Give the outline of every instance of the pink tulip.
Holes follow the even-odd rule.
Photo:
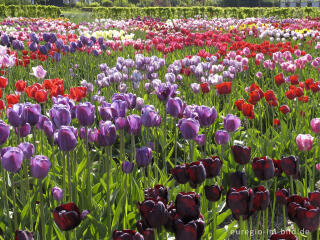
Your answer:
[[[310,124],[313,132],[317,134],[319,134],[320,132],[320,118],[315,118],[311,120]]]
[[[307,151],[311,150],[313,145],[314,137],[313,137],[309,134],[299,134],[296,138],[296,142],[298,146],[299,150],[303,151]]]
[[[43,79],[46,75],[47,71],[43,69],[43,68],[40,64],[39,66],[33,67],[32,68],[33,73],[31,74],[33,75],[37,78],[39,79]]]
[[[319,171],[320,171],[320,163],[317,163],[316,166],[316,170]]]

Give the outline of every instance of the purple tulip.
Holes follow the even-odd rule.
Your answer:
[[[56,186],[57,187],[54,187],[51,189],[51,193],[54,200],[59,201],[61,201],[63,198],[64,194],[64,190],[63,190],[60,188]]]
[[[184,104],[180,98],[178,97],[174,97],[176,98],[170,98],[167,103],[166,105],[166,109],[167,113],[168,113],[172,116],[176,118],[181,118],[183,114],[184,108]]]
[[[77,145],[77,132],[75,128],[68,126],[63,126],[55,133],[54,138],[55,136],[55,141],[58,145],[61,151],[72,151]]]
[[[160,116],[159,115],[155,110],[153,105],[147,105],[143,107],[141,111],[141,120],[142,124],[146,127],[152,127],[156,126]]]
[[[22,138],[27,136],[27,135],[31,133],[31,127],[29,123],[26,123],[26,124],[18,128],[15,128],[16,135],[17,134],[19,134],[19,137],[23,137]]]
[[[37,155],[33,157],[32,157],[30,161],[30,165],[31,173],[33,177],[41,179],[45,178],[48,174],[49,170],[51,166],[51,163],[47,157],[43,155]]]
[[[195,109],[195,111],[198,115],[198,119],[201,126],[203,127],[207,127],[213,124],[217,117],[217,112],[215,108],[214,107],[210,108],[206,106],[197,106]]]
[[[197,136],[199,131],[200,125],[200,123],[196,120],[192,118],[182,118],[184,119],[180,119],[178,123],[178,126],[184,138],[188,140],[189,139],[195,139]]]
[[[177,84],[173,84],[171,85],[170,83],[164,84],[166,83],[160,83],[159,85],[155,87],[155,92],[159,100],[163,102],[167,102],[168,98],[171,97],[175,97],[177,88],[178,86]]]
[[[61,104],[54,104],[50,110],[50,116],[54,125],[56,128],[60,128],[62,126],[68,126],[71,122],[71,114],[68,106]]]
[[[18,145],[18,149],[19,148],[23,151],[24,159],[30,159],[34,153],[35,151],[34,145],[28,142],[23,142]]]
[[[203,146],[206,140],[206,135],[205,134],[201,134],[199,135],[195,137],[197,138],[194,139],[199,146]]]
[[[124,161],[122,164],[122,171],[125,173],[131,173],[133,170],[134,165],[133,163],[128,161]]]
[[[152,158],[152,149],[147,147],[143,147],[136,149],[136,160],[138,167],[146,167],[150,162],[151,164]]]
[[[115,124],[117,130],[121,130],[125,128],[127,125],[126,125],[127,123],[126,118],[122,117],[118,117],[117,119],[116,117]]]
[[[127,105],[129,109],[134,109],[136,105],[136,100],[137,98],[135,94],[129,93],[124,95],[125,97],[125,99],[128,105]]]
[[[95,115],[95,106],[88,102],[84,102],[86,103],[80,103],[76,108],[76,116],[80,125],[83,126],[90,126],[94,123]]]
[[[1,152],[1,159],[2,167],[8,171],[11,172],[15,173],[19,171],[21,168],[23,160],[23,156],[24,156],[23,152],[20,148],[14,147],[10,147],[6,149],[5,148],[5,152]]]
[[[126,119],[126,126],[129,134],[136,135],[140,134],[142,123],[140,116],[139,116],[135,114],[131,114],[133,115],[129,115]]]
[[[215,140],[217,144],[222,145],[227,144],[230,139],[230,136],[228,132],[224,130],[218,130],[215,134]]]
[[[100,116],[103,121],[107,121],[107,120],[111,121],[112,120],[117,116],[117,113],[116,109],[115,109],[110,106],[102,106],[98,108],[100,115]]]
[[[37,104],[25,103],[24,106],[26,114],[26,122],[28,123],[32,126],[36,125],[38,123],[41,113],[41,108],[40,104]]]
[[[25,125],[27,118],[25,109],[23,104],[16,104],[12,106],[14,107],[8,108],[7,109],[7,115],[9,124],[13,126],[14,127],[19,127]]]
[[[114,124],[110,121],[100,122],[100,128],[98,132],[97,139],[99,146],[110,146],[114,144],[117,138],[116,128]]]
[[[127,102],[122,100],[116,100],[112,102],[111,107],[116,110],[116,117],[125,117],[126,115],[127,106]]]
[[[0,121],[0,145],[3,145],[5,143],[9,136],[10,132],[10,127],[5,123],[1,120]]]
[[[224,119],[223,117],[224,122],[224,126],[225,130],[227,130],[229,132],[233,132],[237,130],[241,125],[241,121],[237,116],[230,114],[228,114]]]

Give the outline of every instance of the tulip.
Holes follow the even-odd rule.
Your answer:
[[[274,177],[275,171],[273,160],[266,156],[263,157],[259,158],[254,158],[253,161],[252,166],[255,176],[260,180],[268,180]]]
[[[131,114],[133,115],[129,115],[126,119],[126,123],[127,129],[129,134],[136,135],[140,134],[142,123],[140,116],[139,116],[135,114]]]
[[[193,139],[195,139],[198,134],[200,126],[200,123],[196,120],[192,118],[186,118],[188,119],[183,118],[185,119],[180,119],[178,123],[178,126],[180,130],[183,137],[188,140]]]
[[[204,229],[204,221],[201,219],[196,221],[194,220],[186,223],[186,224],[180,219],[178,219],[175,223],[175,239],[178,240],[186,240],[184,239],[196,240],[201,239],[201,235],[205,232],[201,230]]]
[[[247,185],[246,174],[243,172],[237,171],[235,172],[230,174],[229,179],[229,181],[230,187],[235,188],[239,188],[243,186],[245,186]]]
[[[228,132],[224,130],[218,130],[215,134],[215,142],[220,145],[224,145],[228,143],[230,139],[230,136]]]
[[[256,211],[261,211],[265,210],[268,206],[270,202],[270,193],[268,189],[267,190],[264,186],[260,186],[254,189],[253,205],[253,209]]]
[[[31,158],[30,163],[30,167],[32,176],[36,178],[42,179],[46,177],[48,173],[51,166],[51,163],[47,157],[42,155],[36,155],[36,156]]]
[[[200,195],[193,192],[186,193],[182,192],[179,192],[177,196],[175,202],[177,213],[181,218],[182,219],[198,219],[200,216]]]
[[[161,226],[166,224],[168,219],[168,212],[166,207],[162,201],[159,201],[151,199],[147,199],[141,203],[137,202],[139,203],[137,205],[139,210],[142,217],[150,227],[155,228],[161,227]]]
[[[24,126],[27,120],[27,114],[23,104],[16,104],[11,108],[7,108],[7,115],[9,124],[13,126],[14,127],[19,127]]]
[[[57,225],[60,229],[64,231],[68,231],[73,229],[79,225],[83,219],[85,219],[89,212],[88,210],[83,210],[85,211],[80,212],[79,208],[73,203],[66,203],[68,204],[63,204],[57,207],[53,210],[53,214],[54,220]]]
[[[178,97],[174,97],[176,98],[171,98],[167,101],[166,105],[166,109],[167,113],[168,113],[172,116],[176,118],[181,118],[183,114],[184,108],[184,104],[180,98]]]
[[[4,153],[2,151],[1,154],[1,161],[3,168],[10,172],[16,173],[17,172],[21,169],[23,160],[23,156],[24,156],[23,152],[20,148],[14,147],[10,147],[6,149]]]
[[[35,151],[34,145],[28,142],[23,142],[18,145],[18,149],[19,148],[23,151],[23,155],[24,159],[30,159],[34,153]]]
[[[31,133],[31,127],[29,123],[26,123],[26,124],[22,126],[19,128],[15,128],[15,131],[18,136],[23,138],[24,137],[25,137]]]
[[[189,177],[189,182],[191,187],[195,188],[200,184],[206,179],[206,171],[204,166],[201,161],[197,162],[194,162],[188,165],[187,166],[187,173]]]
[[[3,145],[5,143],[9,136],[10,132],[10,127],[5,123],[1,120],[0,121],[0,145]]]
[[[246,146],[237,145],[233,145],[231,149],[232,149],[232,153],[235,161],[236,162],[241,165],[245,165],[246,164],[250,161],[251,155],[251,148]]]
[[[184,184],[188,182],[189,178],[187,171],[187,169],[186,165],[176,165],[178,166],[174,166],[176,167],[171,169],[171,174],[172,174],[174,179],[180,184]]]
[[[167,204],[169,200],[169,188],[162,185],[157,185],[153,188],[149,188],[145,190],[144,191],[145,199],[151,198],[156,200],[161,201],[165,204]]]
[[[299,171],[299,158],[295,156],[290,156],[288,157],[282,157],[280,161],[282,171],[288,176],[297,176]]]
[[[71,122],[71,118],[70,107],[62,104],[54,104],[50,110],[50,116],[54,125],[56,128],[60,128],[62,126],[68,126]]]
[[[80,103],[76,108],[76,116],[80,125],[83,126],[90,126],[94,123],[95,115],[95,106],[88,102],[84,103]]]
[[[127,108],[127,104],[128,105],[126,101],[122,100],[116,100],[112,102],[111,107],[116,110],[116,117],[125,117]]]
[[[77,145],[77,138],[76,129],[72,127],[68,126],[63,126],[55,133],[54,138],[55,136],[55,141],[58,145],[61,151],[72,151]]]
[[[31,75],[33,75],[37,78],[39,79],[43,79],[45,76],[47,72],[48,71],[45,71],[41,65],[40,66],[32,67],[33,74]]]
[[[63,198],[64,194],[64,190],[63,190],[60,188],[56,186],[57,187],[54,187],[51,189],[51,193],[54,200],[59,201],[61,201]]]
[[[117,113],[117,111],[113,108],[109,106],[105,106],[97,108],[99,109],[100,116],[103,121],[109,121],[107,120],[111,121],[116,117]]]
[[[137,221],[136,226],[140,234],[142,234],[144,238],[144,240],[155,240],[155,234],[153,229],[146,225],[148,224],[143,220],[139,220],[141,221]]]
[[[20,230],[16,230],[15,233],[15,240],[34,240],[34,233],[32,232],[24,231]]]
[[[32,126],[36,125],[38,123],[41,113],[41,108],[39,104],[37,104],[25,103],[24,105],[26,117],[26,122],[30,124]]]
[[[222,194],[222,187],[215,185],[207,186],[209,185],[205,186],[205,195],[208,200],[212,202],[215,202],[219,200]]]
[[[320,132],[320,118],[315,118],[311,120],[310,124],[313,132],[317,134],[319,134]]]
[[[210,108],[206,106],[197,106],[195,109],[195,111],[198,115],[198,119],[201,126],[204,127],[208,127],[213,124],[217,117],[217,112],[215,108],[214,107]]]
[[[299,134],[296,138],[296,142],[298,146],[299,150],[304,151],[309,151],[311,150],[313,145],[314,137],[313,137],[309,134]]]
[[[224,118],[223,119],[224,123],[224,127],[226,131],[231,132],[233,132],[237,130],[241,125],[241,121],[237,116],[230,114],[229,114]]]
[[[152,158],[152,149],[147,147],[143,147],[136,149],[136,160],[138,167],[146,167],[150,162],[151,164]]]
[[[122,170],[123,172],[129,174],[127,173],[131,173],[133,170],[134,164],[128,161],[124,161],[122,164]]]
[[[194,139],[196,143],[200,146],[203,146],[205,143],[206,139],[206,135],[205,134],[201,134],[195,137],[197,138]]]
[[[112,239],[115,240],[144,240],[144,238],[141,234],[136,232],[137,231],[131,230],[121,230],[123,231],[114,230],[114,231],[112,235]]]
[[[287,199],[289,196],[289,191],[286,189],[280,189],[276,191],[276,199],[277,203],[279,203],[281,205],[286,205],[287,203]]]
[[[316,192],[309,193],[309,200],[313,206],[317,207],[318,209],[320,206],[320,192],[318,191],[314,191]]]
[[[230,209],[232,212],[233,217],[237,220],[239,220],[241,216],[245,221],[253,212],[253,200],[254,194],[252,189],[250,188],[245,187],[241,187],[239,188],[232,188],[228,191],[227,196],[227,205]]]
[[[159,118],[161,121],[159,114],[155,111],[154,106],[150,105],[145,105],[141,110],[141,123],[146,127],[153,127],[158,125]]]
[[[271,235],[270,240],[298,240],[298,238],[293,234],[287,231],[283,232],[285,233],[280,232],[282,233],[276,233]]]
[[[205,169],[206,173],[206,178],[212,178],[217,177],[222,167],[222,162],[219,157],[215,156],[212,156],[214,157],[204,159],[200,159]]]
[[[97,139],[99,146],[110,146],[114,144],[116,140],[117,136],[116,129],[115,125],[110,121],[105,121],[107,122],[101,122],[100,124],[100,128],[98,131]]]

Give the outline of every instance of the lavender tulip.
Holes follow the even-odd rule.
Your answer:
[[[10,127],[5,123],[1,120],[0,121],[0,145],[3,145],[5,143],[9,136],[10,132]]]
[[[139,116],[135,114],[131,114],[133,115],[129,115],[126,119],[126,126],[129,134],[136,135],[140,134],[142,123],[140,116]]]
[[[233,132],[237,130],[241,125],[241,121],[237,116],[230,114],[228,114],[224,119],[223,117],[224,122],[224,126],[225,130],[227,130],[229,132]]]
[[[38,123],[41,113],[41,106],[38,104],[25,103],[24,106],[26,114],[26,119],[27,123],[28,123],[32,126],[36,125]]]
[[[58,145],[61,151],[72,151],[77,145],[77,138],[76,129],[72,127],[68,126],[62,126],[55,134],[55,141]]]
[[[199,121],[196,120],[192,118],[183,118],[185,119],[180,119],[178,123],[178,126],[183,137],[188,140],[191,139],[195,139],[197,136],[199,131],[200,125]]]
[[[172,116],[176,118],[181,118],[183,114],[184,108],[184,104],[180,98],[178,97],[174,97],[176,98],[170,98],[167,103],[166,105],[166,109],[167,113],[168,113]]]
[[[222,145],[227,144],[230,139],[230,136],[228,132],[223,130],[218,130],[215,134],[215,140],[217,144]]]
[[[23,160],[23,156],[24,156],[23,152],[20,148],[14,147],[10,147],[6,149],[4,153],[2,152],[1,160],[2,166],[5,169],[10,172],[17,173],[21,168]]]
[[[26,122],[27,118],[26,114],[27,115],[23,104],[16,104],[12,106],[14,107],[8,108],[7,109],[7,115],[9,124],[13,126],[14,127],[18,127],[23,126]]]
[[[56,186],[57,187],[54,187],[51,189],[51,193],[54,200],[59,201],[61,201],[63,198],[64,194],[64,190],[63,190],[60,188]]]
[[[50,110],[50,116],[55,127],[58,128],[59,128],[64,125],[65,126],[69,125],[71,122],[71,114],[68,106],[61,104],[54,104]]]
[[[34,145],[28,142],[23,142],[18,145],[18,148],[22,150],[24,159],[30,159],[34,153],[35,151]]]
[[[30,167],[32,176],[36,178],[42,179],[46,177],[48,174],[49,170],[51,166],[51,163],[47,157],[43,155],[36,155],[36,156],[31,158],[30,163]]]
[[[84,103],[80,103],[76,108],[76,116],[80,125],[83,126],[90,126],[94,123],[95,115],[95,106],[88,102]]]

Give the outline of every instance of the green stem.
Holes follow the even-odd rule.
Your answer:
[[[66,157],[64,152],[63,155],[63,188],[66,193],[67,193],[66,184]],[[68,194],[64,194],[64,201],[66,201],[66,195]]]
[[[91,160],[89,156],[89,143],[88,139],[89,135],[88,132],[88,128],[86,127],[85,129],[86,133],[86,137],[85,141],[87,158],[87,170],[86,168],[87,174],[87,186],[86,186],[88,193],[88,201],[87,203],[90,210],[92,207],[92,193],[91,176],[91,171],[92,165]]]
[[[284,229],[286,229],[286,223],[287,225],[286,216],[286,208],[284,204],[282,207],[283,215],[284,225]]]
[[[11,177],[11,181],[12,193],[13,206],[13,210],[14,226],[14,230],[18,230],[17,219],[17,213],[16,202],[15,189],[14,176],[12,173]]]
[[[175,138],[174,143],[174,147],[175,155],[174,162],[174,166],[176,166],[177,162],[177,132],[176,123],[176,119],[173,119],[174,123],[174,140]]]
[[[295,194],[294,193],[293,179],[292,175],[291,177],[290,175],[290,185],[291,195]]]
[[[33,218],[32,209],[31,203],[30,190],[30,186],[28,172],[28,167],[26,162],[25,165],[24,172],[26,179],[26,184],[27,200],[27,204],[29,204],[29,216],[30,226],[30,230],[33,231],[33,223],[32,216]]]
[[[215,239],[217,238],[216,234],[217,222],[217,211],[216,213],[217,202],[214,202],[214,205],[212,210],[213,214],[213,232],[212,230],[213,238],[211,239]]]
[[[70,155],[68,151],[67,154],[67,163],[68,173],[68,177],[69,193],[71,201],[72,203],[73,201],[74,198],[73,197],[72,185],[71,178],[71,172],[70,159]]]
[[[167,133],[167,112],[165,107],[164,123],[164,135],[163,139],[164,139],[162,148],[163,150],[163,157],[162,155],[163,161],[163,166],[165,170],[166,175],[167,174],[167,170],[166,157],[166,149]]]
[[[260,222],[261,215],[261,211],[259,211],[258,214],[257,219],[256,232],[258,233],[259,232]],[[258,234],[255,234],[255,235],[254,239],[257,240]]]
[[[193,160],[194,156],[193,158],[194,152],[193,146],[194,148],[193,141],[191,140],[189,140],[189,146],[190,154],[190,158],[189,162],[192,163],[194,159]]]
[[[4,210],[6,214],[6,217],[9,218],[9,209],[8,205],[7,184],[7,174],[2,166],[1,170],[2,174],[3,187],[4,187],[2,194],[3,192],[4,206]],[[7,229],[7,224],[6,227]]]
[[[42,179],[38,179],[39,188],[40,200],[40,211],[41,227],[41,239],[45,240],[46,238],[45,226],[44,209],[44,203],[43,194],[42,183]]]
[[[125,206],[125,212],[123,225],[123,229],[128,229],[126,228],[127,218],[127,207],[128,203],[127,198],[127,192],[128,194],[127,187],[128,187],[127,182],[128,175],[126,174],[125,173],[124,180],[124,184],[125,194],[124,196],[125,200],[124,198]]]
[[[108,235],[110,239],[111,237],[111,210],[112,208],[110,200],[110,179],[111,161],[111,156],[112,150],[111,146],[108,146],[106,149],[107,156],[106,161],[107,161],[106,166],[107,177],[106,181],[107,189],[107,198],[106,196],[108,206],[107,209],[107,223]]]
[[[135,146],[135,137],[132,133],[131,138],[131,152],[132,150],[131,157],[131,162],[134,162],[136,153]]]
[[[125,152],[124,143],[125,145],[124,140],[124,130],[122,130],[124,129],[120,130],[120,156],[121,160],[120,158],[121,161],[125,161]]]
[[[275,229],[274,228],[274,216],[275,206],[276,200],[276,196],[275,192],[276,194],[277,184],[277,178],[275,179],[274,188],[273,201],[272,210],[271,225],[271,230]]]

